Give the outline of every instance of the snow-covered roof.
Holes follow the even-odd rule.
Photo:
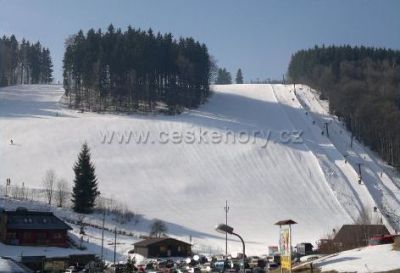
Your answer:
[[[3,211],[3,214],[7,215],[7,229],[27,230],[25,229],[34,230],[71,230],[72,228],[57,217],[51,212],[36,211],[22,210],[17,210],[13,211]]]
[[[31,273],[32,271],[27,268],[20,265],[10,258],[0,257],[0,273]]]

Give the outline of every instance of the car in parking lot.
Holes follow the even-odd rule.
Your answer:
[[[375,235],[369,239],[369,245],[371,246],[375,245],[390,244],[394,243],[395,239],[400,237],[400,235]]]

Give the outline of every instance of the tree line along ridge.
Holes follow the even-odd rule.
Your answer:
[[[0,86],[6,86],[20,84],[28,84],[51,83],[53,79],[52,77],[53,67],[49,49],[42,46],[40,42],[32,43],[23,39],[21,43],[19,43],[13,34],[9,37],[3,36],[0,40]]]
[[[311,49],[299,51],[292,56],[288,69],[288,75],[292,81],[306,84],[320,91],[320,98],[329,100],[330,113],[337,115],[346,125],[354,137],[361,141],[375,151],[387,162],[400,169],[400,51],[387,49],[367,47],[335,46],[323,47],[315,46]]]

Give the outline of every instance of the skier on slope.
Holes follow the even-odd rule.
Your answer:
[[[15,144],[14,143],[13,139],[11,139],[10,142],[11,145]]]

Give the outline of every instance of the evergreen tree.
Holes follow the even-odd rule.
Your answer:
[[[239,68],[237,72],[235,80],[236,82],[236,84],[243,84],[243,77],[241,69]]]
[[[215,84],[232,84],[232,80],[231,75],[225,68],[219,68],[217,72],[217,78]]]
[[[340,120],[344,122],[354,137],[378,153],[388,163],[400,169],[400,108],[398,103],[400,96],[400,50],[365,47],[338,46],[320,47],[316,46],[310,49],[297,51],[292,57],[288,69],[288,74],[291,80],[297,83],[306,84],[320,91],[320,98],[329,99],[329,109],[331,113],[338,116]]]
[[[14,35],[10,37],[3,36],[0,40],[0,86],[3,86],[19,84],[44,83],[50,83],[52,80],[52,64],[49,50],[47,48],[43,48],[39,42],[32,44],[23,39],[21,43],[18,42]]]
[[[207,47],[191,38],[182,38],[178,40],[174,40],[171,34],[155,34],[153,30],[143,31],[130,27],[124,32],[110,25],[105,33],[91,29],[85,34],[81,31],[68,41],[64,57],[64,83],[65,95],[69,97],[70,107],[99,111],[105,110],[118,111],[152,111],[157,110],[157,106],[164,110],[166,105],[168,112],[172,114],[180,112],[185,107],[189,108],[196,107],[205,102],[210,93],[209,87],[212,64]]]
[[[85,142],[82,147],[82,149],[75,164],[73,169],[75,174],[74,184],[72,196],[73,208],[74,211],[80,213],[91,213],[93,210],[97,196],[100,194],[97,187],[97,179],[95,173],[95,168],[91,162],[91,157],[89,149],[87,143]]]

